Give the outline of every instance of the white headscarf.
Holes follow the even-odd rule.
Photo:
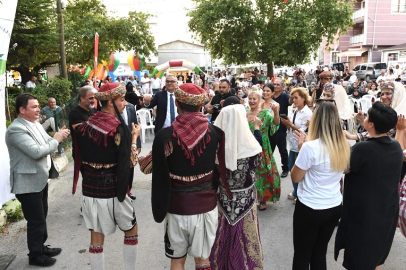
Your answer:
[[[234,172],[237,168],[237,160],[254,156],[257,154],[262,152],[262,148],[250,130],[246,115],[246,111],[243,105],[239,104],[231,105],[221,109],[220,113],[216,119],[214,125],[222,129],[225,134],[225,154],[226,168]]]
[[[350,101],[345,90],[341,85],[333,84],[332,85],[334,88],[334,98],[339,113],[340,119],[347,120],[352,118],[352,113]],[[324,95],[322,95],[321,98],[324,98]]]
[[[394,92],[391,107],[397,112],[398,116],[400,114],[406,115],[406,88],[401,83],[397,82],[393,82],[395,86],[393,92]]]

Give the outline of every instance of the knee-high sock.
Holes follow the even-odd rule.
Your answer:
[[[208,264],[195,264],[196,270],[211,270],[211,266],[209,262]]]
[[[104,257],[103,246],[99,246],[95,247],[91,245],[89,248],[89,256],[91,268],[93,270],[104,270]]]
[[[124,237],[123,254],[125,269],[126,270],[135,270],[136,268],[136,262],[138,243],[138,235],[136,236]]]

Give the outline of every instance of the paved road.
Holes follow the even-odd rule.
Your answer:
[[[71,194],[72,187],[73,165],[71,162],[67,168],[58,179],[50,181],[48,227],[49,237],[47,244],[63,248],[62,254],[56,257],[57,263],[53,266],[45,269],[58,269],[86,270],[90,269],[88,257],[88,248],[90,241],[90,234],[86,228],[82,218],[79,214],[81,190],[80,185],[75,195]],[[282,193],[280,202],[268,205],[268,211],[259,212],[260,231],[265,260],[266,270],[290,270],[293,256],[292,229],[292,218],[294,206],[290,200],[286,199],[287,194],[291,191],[291,184],[290,177],[282,179]],[[169,260],[164,256],[163,233],[163,225],[155,223],[152,217],[150,202],[150,196],[151,176],[145,176],[136,169],[135,178],[135,185],[132,191],[136,196],[135,206],[137,219],[139,226],[139,239],[137,265],[137,269],[146,270],[155,270],[170,269]],[[28,265],[26,238],[26,222],[23,220],[8,227],[9,235],[0,235],[0,254],[16,254],[16,258],[7,270],[40,269]],[[115,234],[108,236],[105,242],[105,270],[116,270],[123,269],[122,254],[123,233],[117,229]],[[406,240],[397,230],[391,252],[384,267],[385,270],[406,269]],[[333,256],[334,234],[330,243],[327,256],[328,269],[344,269],[341,265],[342,257],[339,258],[339,262],[334,261]],[[148,153],[151,148],[152,140],[150,139],[143,146],[143,154]],[[193,259],[187,258],[186,269],[194,269]],[[277,164],[280,164],[280,157],[277,151],[275,155]]]

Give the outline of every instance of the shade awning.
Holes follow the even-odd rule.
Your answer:
[[[339,56],[342,57],[351,57],[360,56],[365,52],[369,50],[367,49],[360,49],[358,50],[350,50],[343,52],[339,53]]]

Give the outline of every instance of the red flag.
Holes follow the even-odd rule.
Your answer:
[[[94,73],[94,88],[97,89],[97,70],[98,54],[99,37],[99,36],[97,32],[96,31],[95,38],[95,43],[94,47],[95,49],[95,53],[94,70],[95,70]]]

